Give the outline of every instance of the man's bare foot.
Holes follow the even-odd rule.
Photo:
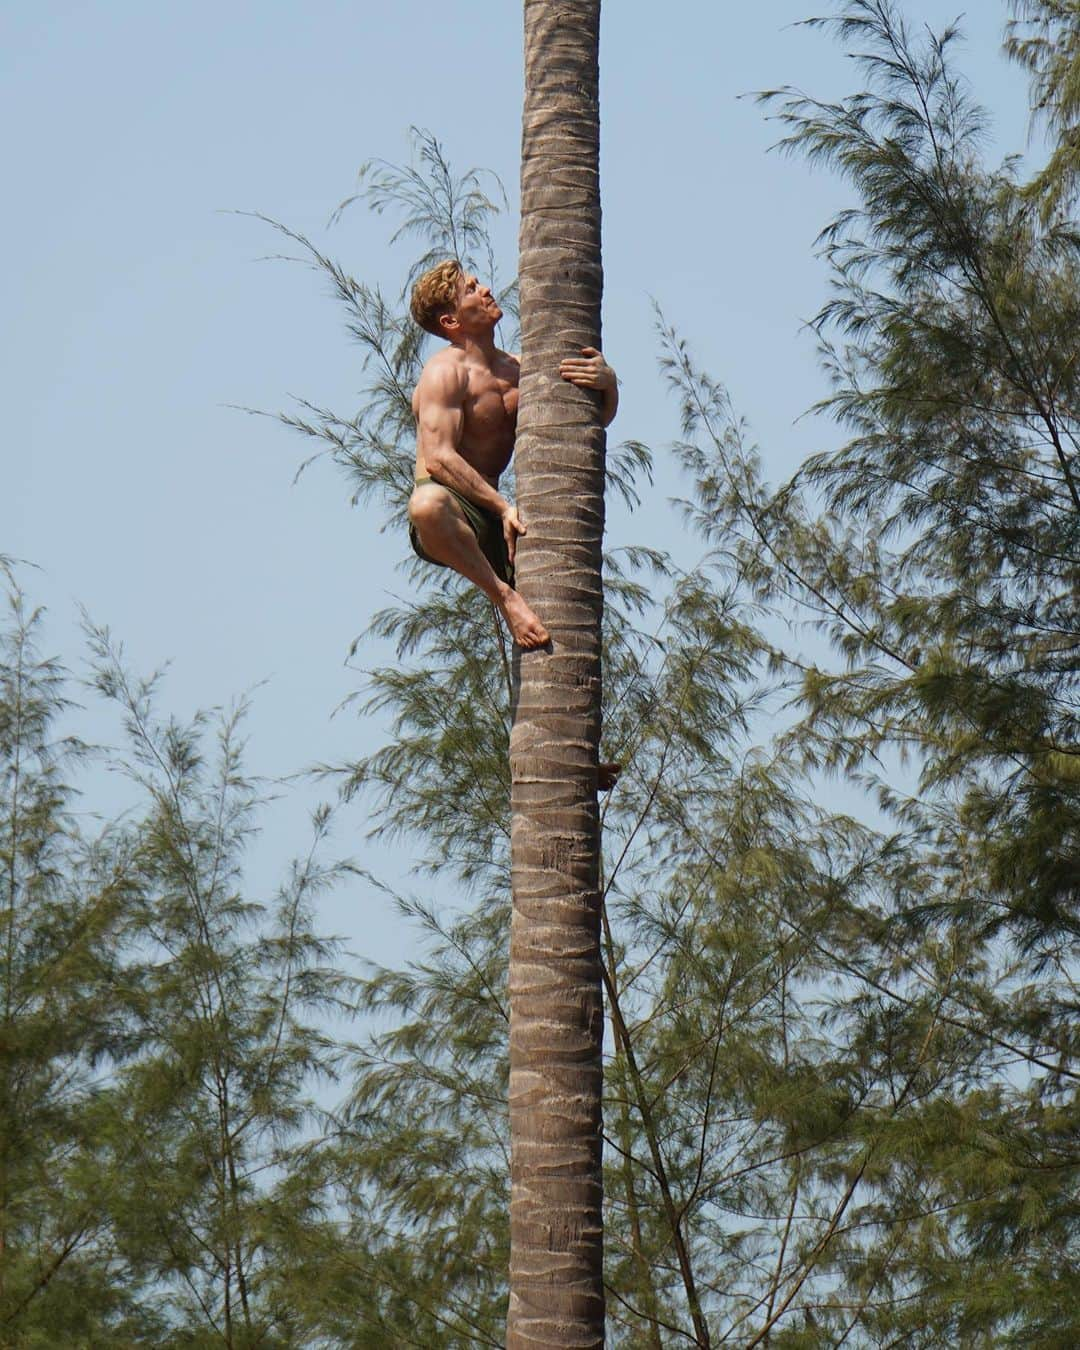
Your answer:
[[[543,647],[550,642],[550,635],[536,615],[516,591],[509,589],[503,595],[499,606],[505,618],[513,639],[518,645],[527,650]]]

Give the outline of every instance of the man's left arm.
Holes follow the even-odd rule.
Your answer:
[[[560,365],[560,376],[580,387],[595,389],[603,394],[603,423],[605,427],[611,423],[617,411],[619,399],[617,378],[613,369],[597,349],[586,346],[578,357],[564,359]]]

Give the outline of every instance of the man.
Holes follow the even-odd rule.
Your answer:
[[[499,493],[498,484],[514,450],[518,401],[519,359],[495,347],[494,330],[503,313],[488,288],[450,259],[420,277],[412,290],[412,317],[424,329],[450,344],[427,360],[411,402],[417,423],[416,486],[409,501],[410,539],[420,558],[455,570],[483,590],[501,612],[514,641],[527,650],[546,645],[550,637],[542,622],[514,589],[513,568],[517,539],[528,531],[516,508]],[[610,424],[618,405],[616,374],[596,349],[584,348],[579,356],[561,362],[561,378],[602,393],[604,425]]]

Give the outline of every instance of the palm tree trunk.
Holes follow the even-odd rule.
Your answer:
[[[603,1016],[600,955],[599,836],[596,785],[600,724],[604,440],[599,397],[560,380],[559,361],[586,346],[600,346],[601,256],[600,241],[598,75],[599,0],[525,0],[525,99],[523,124],[520,280],[522,335],[521,397],[516,450],[518,497],[529,532],[518,551],[518,586],[552,633],[551,650],[522,654],[519,697],[511,740],[513,912],[510,959],[511,1258],[507,1345],[512,1350],[543,1346],[593,1347],[603,1345],[601,1110]]]

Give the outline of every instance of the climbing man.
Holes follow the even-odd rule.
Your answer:
[[[452,568],[480,588],[499,609],[514,641],[526,650],[546,645],[550,637],[541,620],[514,589],[514,563],[517,539],[528,531],[518,512],[500,493],[497,485],[513,454],[518,406],[519,358],[495,347],[494,330],[503,313],[489,289],[451,259],[420,276],[412,290],[411,314],[419,326],[450,344],[427,360],[411,401],[417,426],[416,484],[409,502],[410,540],[421,559]],[[616,374],[596,348],[583,348],[580,355],[562,360],[559,374],[570,383],[602,393],[604,426],[612,421],[618,406]]]

